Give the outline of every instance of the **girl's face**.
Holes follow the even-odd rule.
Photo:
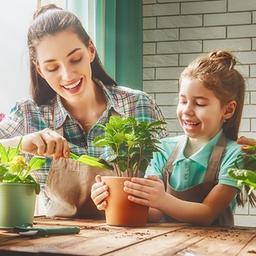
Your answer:
[[[179,102],[177,108],[177,115],[180,123],[186,135],[192,138],[207,140],[207,141],[214,137],[220,130],[223,125],[224,119],[230,118],[233,114],[236,106],[235,102],[233,101],[222,107],[219,100],[216,97],[213,92],[205,87],[201,81],[187,77],[183,77],[180,84],[179,98]]]
[[[95,49],[91,41],[87,48],[77,35],[70,30],[61,32],[54,35],[48,35],[43,38],[36,47],[37,59],[37,63],[36,65],[38,73],[44,78],[53,90],[67,101],[76,101],[86,93],[93,86],[91,66],[90,65],[95,56]]]

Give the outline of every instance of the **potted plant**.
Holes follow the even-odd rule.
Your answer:
[[[128,200],[128,195],[123,191],[124,181],[129,180],[133,176],[138,176],[143,177],[146,169],[153,156],[153,153],[161,150],[158,146],[159,141],[156,137],[157,133],[164,129],[163,126],[164,122],[160,121],[148,122],[140,122],[132,117],[124,118],[117,116],[112,116],[107,124],[101,126],[104,130],[104,135],[95,138],[94,142],[97,147],[109,147],[109,156],[106,161],[112,166],[117,176],[103,176],[102,179],[108,185],[110,196],[107,198],[106,219],[107,224],[121,226],[143,226],[146,224],[147,220],[148,207],[136,204]]]
[[[20,144],[16,147],[9,147],[7,148],[0,144],[0,228],[12,228],[19,225],[28,224],[32,226],[35,207],[36,194],[38,194],[40,190],[40,186],[30,174],[32,170],[40,169],[45,162],[45,159],[40,157],[32,157],[28,162],[20,151]]]
[[[254,190],[256,190],[256,146],[250,146],[244,145],[246,146],[242,146],[243,153],[237,157],[234,168],[230,168],[227,173],[232,177],[237,180],[238,184],[242,186],[242,187],[245,191],[239,195],[238,200],[238,202],[242,205],[243,205],[245,200],[246,202],[249,197],[249,201],[252,206],[256,207],[256,197],[254,193]]]

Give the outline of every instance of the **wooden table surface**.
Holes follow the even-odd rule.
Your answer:
[[[8,256],[9,255],[128,255],[126,256],[155,255],[203,256],[238,255],[256,256],[256,228],[234,228],[230,229],[224,228],[213,228],[197,227],[185,224],[171,223],[149,224],[145,227],[141,228],[109,227],[104,221],[88,220],[81,220],[58,218],[53,219],[42,217],[35,218],[35,226],[56,226],[60,225],[75,226],[81,227],[80,234],[43,237],[35,237],[21,236],[6,230],[0,230],[0,255]]]

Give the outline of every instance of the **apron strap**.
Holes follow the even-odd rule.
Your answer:
[[[208,168],[204,178],[204,182],[211,182],[216,181],[218,180],[219,170],[221,159],[225,149],[227,142],[227,140],[224,134],[223,132],[213,151],[210,157],[209,163],[208,164]]]
[[[166,165],[164,169],[164,174],[163,180],[165,187],[166,191],[170,190],[169,189],[169,177],[170,177],[173,170],[173,163],[176,159],[178,155],[178,154],[182,149],[186,141],[186,137],[185,135],[181,137],[176,145],[172,153],[167,161]]]

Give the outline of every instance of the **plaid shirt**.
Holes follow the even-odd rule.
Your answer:
[[[64,107],[58,94],[55,99],[48,105],[37,106],[32,100],[25,100],[18,102],[11,112],[0,124],[0,139],[4,139],[35,132],[47,128],[55,130],[61,129],[63,131],[63,135],[67,140],[69,144],[71,152],[72,152],[78,155],[86,154],[97,157],[107,156],[108,148],[99,147],[95,147],[92,140],[103,133],[103,129],[96,125],[99,124],[105,124],[109,119],[113,112],[115,112],[122,116],[133,116],[140,121],[145,121],[164,120],[163,116],[159,108],[151,98],[145,93],[138,90],[134,90],[126,87],[114,86],[105,86],[99,81],[96,82],[103,88],[107,101],[107,108],[97,122],[93,125],[88,133],[84,131],[82,127],[69,113]],[[51,161],[49,158],[44,168],[40,171],[36,172],[36,176],[40,183],[45,183]],[[164,131],[158,137],[166,137],[166,132]]]

